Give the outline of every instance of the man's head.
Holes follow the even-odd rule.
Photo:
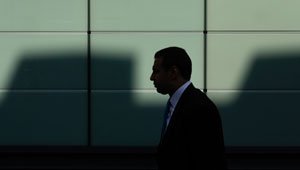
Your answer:
[[[177,47],[170,47],[159,50],[155,53],[154,58],[155,59],[154,64],[152,69],[153,71],[151,75],[150,80],[154,82],[154,86],[156,87],[158,92],[164,94],[173,94],[181,85],[187,81],[189,81],[191,77],[192,67],[191,59],[185,50],[181,48]]]

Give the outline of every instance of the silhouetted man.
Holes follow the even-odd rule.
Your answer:
[[[222,125],[218,111],[214,103],[202,92],[198,89],[194,87],[190,80],[192,69],[192,64],[190,58],[184,49],[177,47],[169,47],[156,52],[154,59],[154,64],[152,68],[152,73],[150,79],[154,84],[158,93],[170,95],[166,109],[164,126],[162,132],[162,136],[157,151],[157,161],[159,170],[174,170],[178,169],[185,170],[221,170],[226,169],[224,155],[224,147]]]

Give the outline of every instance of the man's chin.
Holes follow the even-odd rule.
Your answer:
[[[156,89],[157,92],[163,95],[169,94],[167,92],[159,89]]]

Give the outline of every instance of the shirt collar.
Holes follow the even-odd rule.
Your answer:
[[[187,82],[183,84],[180,88],[178,88],[172,96],[171,95],[170,102],[172,107],[175,108],[181,96],[185,90],[191,83],[192,82],[188,81]]]

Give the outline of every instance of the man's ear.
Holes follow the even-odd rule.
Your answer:
[[[177,67],[178,66],[173,66],[169,69],[170,75],[173,77],[171,78],[175,78],[181,75],[180,74],[180,73]]]

